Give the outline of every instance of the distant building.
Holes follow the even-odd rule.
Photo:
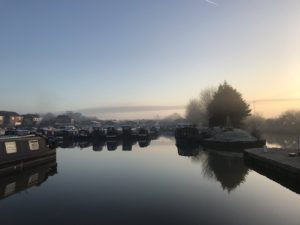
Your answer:
[[[23,118],[23,117],[18,114],[19,113],[8,111],[0,111],[0,127],[7,127],[20,126],[22,124]]]
[[[0,126],[2,126],[4,122],[4,116],[2,115],[0,115]]]
[[[27,114],[23,115],[23,120],[22,125],[28,127],[33,127],[37,125],[41,122],[41,117],[37,114]]]

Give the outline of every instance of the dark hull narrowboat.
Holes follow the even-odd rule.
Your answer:
[[[175,131],[175,135],[176,143],[177,146],[194,146],[199,144],[200,140],[199,132],[197,128],[191,125],[183,124],[185,125],[178,125]]]
[[[106,141],[102,140],[97,139],[99,140],[94,140],[92,141],[93,151],[102,151],[105,144],[105,142]]]
[[[144,140],[150,138],[149,136],[149,132],[148,129],[142,127],[138,129],[138,139],[140,140]]]
[[[200,147],[199,145],[191,146],[185,145],[187,146],[178,146],[177,145],[178,155],[183,156],[196,156],[198,155],[200,151]]]
[[[158,139],[159,135],[159,131],[158,128],[154,127],[151,127],[149,133],[151,139],[154,140]]]
[[[123,139],[122,144],[122,150],[125,151],[132,151],[132,146],[136,144],[136,140],[135,142],[134,138],[129,138],[131,139]]]
[[[54,176],[57,172],[57,164],[56,159],[54,159],[47,162],[46,162],[41,165],[40,165],[17,172],[10,174],[0,175],[0,199],[3,199],[25,190],[31,187],[35,186],[39,186],[47,180],[49,176]]]
[[[120,137],[119,134],[118,130],[114,127],[108,127],[106,130],[106,140],[114,140],[119,138]]]
[[[62,137],[63,139],[67,139],[71,140],[75,139],[75,138],[78,134],[78,130],[73,126],[67,126],[65,127],[61,127],[55,130],[55,136],[58,137]]]
[[[88,148],[88,147],[92,146],[92,142],[91,142],[87,140],[82,140],[78,142],[78,147],[79,145],[80,149]]]
[[[79,130],[77,135],[75,139],[79,141],[89,141],[91,139],[91,135],[89,131],[87,130],[81,129],[83,130]]]
[[[50,160],[56,159],[56,149],[50,149],[45,139],[41,137],[33,136],[26,136],[24,137],[4,137],[0,138],[0,174],[9,173],[17,170],[21,170],[25,168],[35,166]]]
[[[74,140],[70,139],[61,139],[57,144],[58,147],[66,149],[64,148],[73,148],[77,147],[77,144]]]
[[[123,140],[136,140],[138,138],[138,134],[136,130],[137,129],[135,129],[128,125],[123,125],[122,127],[122,131],[121,135]]]
[[[140,148],[144,148],[150,145],[151,139],[150,138],[146,138],[144,139],[140,139],[138,142]]]
[[[131,138],[133,134],[132,127],[130,126],[122,126],[122,137],[125,138]]]
[[[105,133],[104,129],[103,129],[100,127],[93,127],[93,130],[91,136],[93,141],[100,140],[104,140],[105,138]]]
[[[115,151],[117,149],[118,145],[119,144],[115,141],[107,141],[106,146],[107,144],[107,150],[110,151]]]

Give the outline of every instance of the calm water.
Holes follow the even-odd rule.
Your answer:
[[[48,178],[50,165],[45,165],[34,170],[1,180],[1,194],[2,200],[0,200],[1,224],[95,224],[240,224],[289,224],[300,225],[300,195],[269,179],[247,168],[244,164],[242,155],[237,153],[206,151],[195,149],[188,152],[177,149],[172,139],[162,137],[143,148],[137,144],[132,146],[132,150],[127,146],[124,151],[120,145],[114,150],[116,146],[112,142],[109,148],[96,146],[86,148],[74,147],[57,149],[57,174],[53,168]],[[23,182],[23,189],[16,193],[18,182]],[[142,147],[148,144],[140,143]]]

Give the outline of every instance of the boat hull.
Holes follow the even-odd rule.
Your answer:
[[[203,140],[201,144],[204,148],[208,149],[225,150],[243,150],[249,148],[255,148],[262,147],[266,144],[266,140],[247,141],[237,141],[231,142],[219,141]]]
[[[18,164],[23,165],[31,160],[36,160],[40,158],[46,158],[52,155],[56,155],[56,149],[50,149],[47,144],[46,139],[41,137],[31,136],[29,137],[3,138],[0,139],[0,168],[3,168],[9,165],[13,165]]]

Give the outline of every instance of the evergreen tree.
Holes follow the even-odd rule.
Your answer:
[[[234,127],[239,127],[243,119],[250,115],[251,110],[250,110],[249,106],[242,97],[240,93],[225,81],[224,83],[219,86],[217,91],[214,96],[213,99],[208,106],[209,125],[210,127],[215,126],[225,126],[230,120],[230,124]]]

